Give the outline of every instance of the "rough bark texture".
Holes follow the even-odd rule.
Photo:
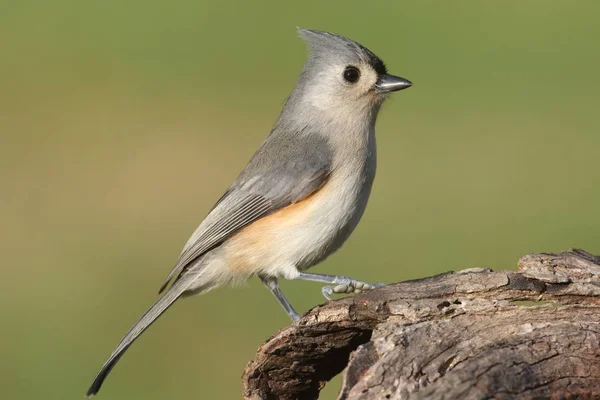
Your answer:
[[[255,360],[248,364],[243,378],[245,399],[316,399],[325,383],[340,372],[344,373],[339,399],[512,399],[516,398],[555,399],[600,399],[600,258],[579,249],[558,254],[537,254],[524,256],[519,261],[519,272],[473,269],[390,285],[361,294],[326,303],[311,310],[296,323],[280,331],[258,349]],[[523,300],[542,302],[521,304]]]

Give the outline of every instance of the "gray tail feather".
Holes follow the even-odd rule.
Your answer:
[[[87,392],[88,397],[94,396],[100,389],[103,382],[112,369],[124,353],[135,340],[164,312],[174,303],[189,286],[190,280],[184,279],[180,279],[174,283],[168,291],[156,301],[153,305],[125,335],[121,340],[117,347],[105,363],[90,387]]]

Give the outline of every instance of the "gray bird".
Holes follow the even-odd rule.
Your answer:
[[[238,177],[212,209],[187,242],[175,266],[160,289],[161,294],[173,280],[168,289],[125,335],[99,372],[87,393],[90,397],[98,392],[107,375],[134,340],[180,297],[205,293],[221,285],[243,281],[254,275],[258,276],[293,320],[300,318],[278,286],[278,279],[298,279],[327,283],[322,292],[328,300],[333,293],[353,293],[379,286],[345,277],[304,272],[337,250],[351,234],[363,214],[371,191],[376,169],[375,122],[381,105],[389,93],[410,87],[412,83],[406,79],[388,74],[384,63],[374,53],[350,39],[330,33],[298,28],[299,35],[309,44],[309,56],[297,83],[271,132]]]

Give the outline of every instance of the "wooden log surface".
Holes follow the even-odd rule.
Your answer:
[[[560,254],[531,254],[519,259],[519,271],[493,271],[489,269],[471,269],[395,284],[326,303],[311,310],[295,323],[281,330],[259,348],[253,361],[249,362],[243,377],[245,399],[317,399],[320,391],[327,381],[343,372],[343,383],[338,399],[502,399],[531,398],[600,399],[600,257],[574,249]]]

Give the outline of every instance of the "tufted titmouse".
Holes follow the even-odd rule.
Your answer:
[[[256,274],[294,321],[299,316],[279,289],[278,279],[300,279],[327,283],[322,292],[329,299],[333,293],[352,293],[378,286],[344,277],[303,272],[323,260],[341,246],[357,225],[366,207],[376,170],[376,150],[374,128],[378,111],[388,93],[410,87],[412,83],[406,79],[387,74],[383,61],[369,50],[352,40],[330,33],[298,28],[299,35],[308,42],[310,53],[299,79],[271,132],[245,168],[213,208],[188,241],[178,261],[161,288],[161,294],[173,279],[170,287],[126,334],[104,365],[87,392],[89,397],[97,393],[107,375],[134,340],[180,297],[207,292],[223,284],[243,281]]]

